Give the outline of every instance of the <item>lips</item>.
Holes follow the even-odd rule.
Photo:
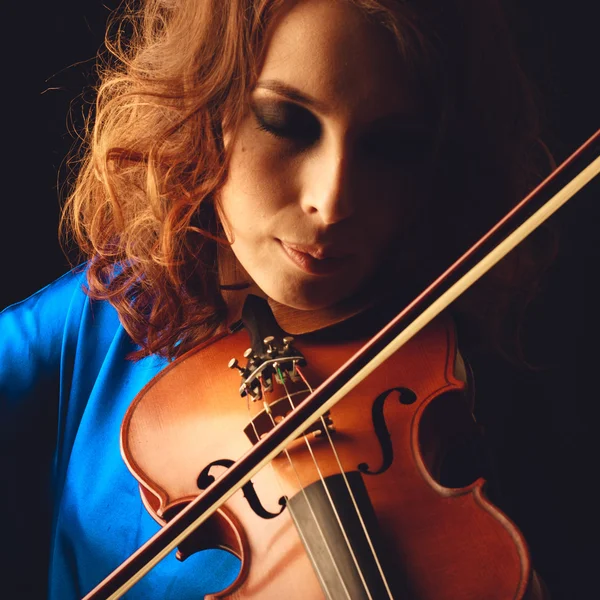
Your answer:
[[[321,260],[331,258],[340,258],[346,255],[338,250],[337,252],[332,246],[316,245],[307,245],[295,244],[287,242],[280,242],[286,247],[303,254],[307,254],[316,259]]]
[[[331,246],[317,245],[305,245],[286,242],[278,240],[285,254],[298,268],[307,273],[313,275],[330,275],[348,266],[351,261],[351,254],[345,253]]]

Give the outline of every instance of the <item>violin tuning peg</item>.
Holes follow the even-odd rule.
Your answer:
[[[274,351],[274,348],[273,343],[275,339],[274,336],[268,336],[264,338],[263,343],[266,345],[267,349],[267,354],[271,355]]]
[[[238,370],[243,377],[244,374],[244,370],[243,368],[239,366],[238,361],[236,358],[232,358],[228,363],[228,368],[233,369],[235,369],[234,368]]]

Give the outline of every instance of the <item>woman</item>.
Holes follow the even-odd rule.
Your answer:
[[[248,292],[268,297],[280,326],[292,332],[299,316],[308,314],[318,327],[349,317],[389,294],[410,299],[526,192],[547,160],[540,144],[532,95],[512,50],[502,16],[495,2],[402,3],[390,0],[192,1],[146,0],[137,11],[123,12],[127,25],[113,30],[96,108],[76,182],[65,209],[64,231],[75,238],[87,262],[38,293],[2,313],[2,388],[4,439],[13,445],[27,415],[40,415],[27,433],[40,441],[42,455],[18,457],[28,479],[45,482],[51,512],[20,524],[30,536],[49,536],[49,598],[80,598],[151,536],[157,527],[142,505],[136,483],[119,455],[119,430],[125,411],[139,390],[170,361],[238,319]],[[485,345],[514,353],[514,333],[502,337],[511,302],[523,305],[531,290],[524,284],[545,262],[527,246],[511,256],[453,309],[465,345],[476,349]],[[238,560],[219,550],[192,556],[181,564],[170,556],[129,592],[132,598],[198,597],[225,587],[237,574]]]

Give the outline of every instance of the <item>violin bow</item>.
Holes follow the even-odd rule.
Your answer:
[[[259,471],[381,364],[414,336],[581,189],[600,173],[600,129],[578,149],[380,331],[352,357],[307,397],[283,420],[251,448],[201,494],[91,591],[82,600],[111,600],[119,598],[208,518]]]

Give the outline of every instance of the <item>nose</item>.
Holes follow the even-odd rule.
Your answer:
[[[349,150],[340,147],[327,153],[323,152],[313,158],[313,168],[308,169],[306,173],[306,183],[301,201],[303,211],[308,214],[316,216],[326,225],[332,225],[348,218],[353,215],[355,208],[352,190],[350,157]]]

